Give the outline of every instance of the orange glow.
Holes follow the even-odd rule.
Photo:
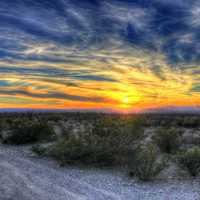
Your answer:
[[[191,90],[192,86],[196,83],[191,75],[191,71],[186,70],[181,72],[172,69],[167,63],[164,56],[159,54],[154,55],[148,51],[148,53],[140,52],[139,54],[132,50],[122,57],[120,55],[113,52],[113,56],[118,62],[111,63],[111,67],[103,69],[104,63],[100,63],[94,60],[92,65],[78,65],[74,66],[75,70],[70,66],[58,63],[57,64],[47,63],[49,66],[56,67],[58,71],[63,69],[76,72],[82,70],[95,71],[97,77],[101,75],[111,79],[98,81],[94,79],[86,80],[54,76],[50,77],[39,75],[40,76],[29,75],[25,76],[18,74],[14,74],[11,76],[4,76],[0,80],[9,83],[9,87],[5,86],[0,90],[0,108],[22,108],[55,109],[85,109],[112,110],[124,112],[140,111],[151,108],[157,108],[171,106],[200,106],[200,93]],[[162,71],[158,74],[151,70],[152,61],[162,66]],[[35,62],[21,63],[26,65],[31,68],[35,68],[45,63]],[[0,61],[0,66],[8,64]],[[16,63],[16,68],[20,67],[20,63]],[[95,53],[99,55],[100,51]]]

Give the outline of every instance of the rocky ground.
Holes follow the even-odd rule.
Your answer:
[[[140,200],[200,200],[200,182],[198,179],[194,180],[189,179],[187,180],[159,180],[152,182],[142,183],[128,177],[125,173],[118,171],[94,169],[85,169],[68,167],[66,168],[61,168],[53,161],[42,158],[38,158],[32,155],[26,147],[22,147],[0,146],[0,200],[61,200]]]

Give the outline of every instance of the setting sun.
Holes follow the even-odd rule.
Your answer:
[[[125,104],[129,104],[129,98],[128,97],[124,97],[122,100],[123,103]]]

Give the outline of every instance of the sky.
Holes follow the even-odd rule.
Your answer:
[[[0,0],[0,108],[77,109],[112,110],[125,111],[137,111],[165,107],[200,106],[200,0]]]

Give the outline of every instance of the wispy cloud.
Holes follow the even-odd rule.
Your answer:
[[[200,24],[198,19],[200,2],[196,0],[187,1],[179,0],[171,1],[157,0],[153,1],[99,0],[94,1],[86,0],[82,1],[72,0],[43,1],[37,0],[16,0],[10,1],[0,0],[0,106],[5,107],[24,107],[48,107],[64,108],[68,107],[87,108],[102,108],[131,109],[170,105],[200,105],[199,87],[200,75],[199,59],[200,55],[199,36]],[[123,98],[129,98],[129,103],[125,106],[123,102]],[[11,100],[12,96],[15,100]]]

